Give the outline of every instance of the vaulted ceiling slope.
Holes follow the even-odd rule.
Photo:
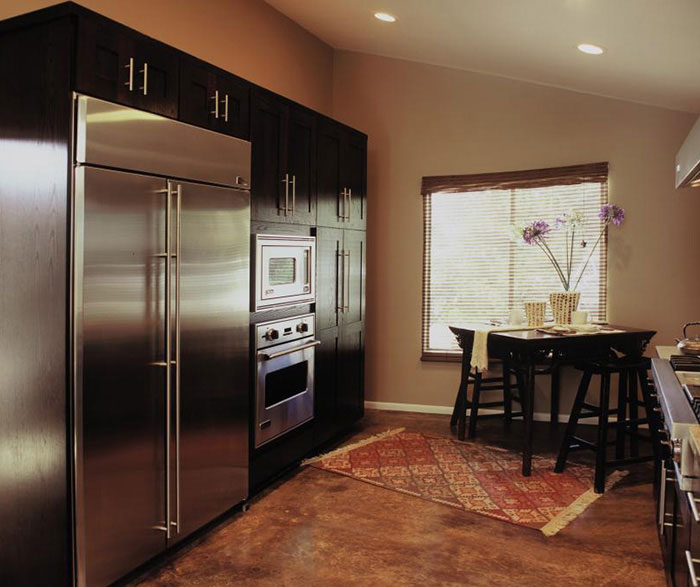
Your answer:
[[[265,0],[271,5],[335,48],[487,73],[678,110],[700,113],[700,0]],[[606,48],[602,56],[585,55],[576,49],[578,43],[593,43]],[[372,17],[377,10],[394,14],[398,20],[392,24],[384,23]]]

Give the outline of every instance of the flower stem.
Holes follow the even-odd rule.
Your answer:
[[[561,269],[559,264],[547,244],[541,239],[537,239],[536,244],[541,248],[548,258],[554,267],[557,272],[560,279],[565,290],[568,291],[569,285]]]
[[[600,233],[584,265],[579,274],[579,276],[574,287],[576,289],[593,255],[607,228],[609,221],[606,220]]]

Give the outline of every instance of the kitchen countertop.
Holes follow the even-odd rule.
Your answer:
[[[700,459],[700,425],[692,425],[688,427],[690,444],[691,449],[697,460]],[[675,371],[675,374],[681,385],[685,383],[696,384],[700,384],[700,372]],[[680,354],[676,346],[656,346],[656,352],[659,358],[669,360],[671,355]]]

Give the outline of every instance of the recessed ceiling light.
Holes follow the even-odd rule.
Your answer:
[[[374,15],[376,19],[386,22],[392,23],[396,21],[396,17],[390,14],[382,12],[376,12]]]
[[[599,55],[604,53],[604,49],[598,45],[583,43],[578,45],[578,50],[584,53],[594,55]]]

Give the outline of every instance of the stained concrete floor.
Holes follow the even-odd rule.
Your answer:
[[[665,582],[656,530],[649,464],[630,467],[630,474],[557,535],[548,538],[535,531],[405,495],[310,467],[297,470],[252,499],[250,511],[237,513],[130,584],[142,586],[222,586],[245,585],[276,586],[357,585],[388,586],[418,585],[619,586],[664,586]],[[369,411],[348,443],[396,426],[442,436],[450,435],[449,416]],[[507,435],[500,420],[479,421],[478,442],[518,449],[522,425],[516,422]],[[547,423],[535,424],[536,453],[555,454],[563,427],[553,432]],[[591,462],[587,455],[576,453],[578,462]]]

